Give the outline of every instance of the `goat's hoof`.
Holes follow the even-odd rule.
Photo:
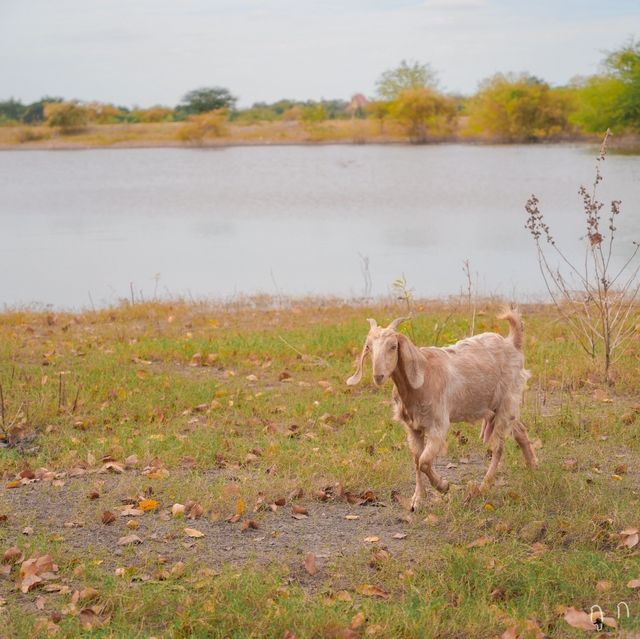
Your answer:
[[[420,498],[415,496],[411,499],[410,512],[416,512],[419,510],[420,504]]]

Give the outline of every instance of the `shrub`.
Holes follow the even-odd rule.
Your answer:
[[[184,124],[182,125],[177,134],[178,139],[182,141],[197,144],[202,144],[206,138],[216,138],[224,136],[228,130],[226,123],[228,115],[226,110],[222,109],[217,111],[190,116]]]
[[[47,124],[51,127],[59,127],[63,135],[67,135],[82,132],[89,121],[90,117],[90,113],[89,109],[74,102],[62,102],[64,103],[47,104],[44,111],[47,120]]]

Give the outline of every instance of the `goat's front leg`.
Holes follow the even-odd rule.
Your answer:
[[[416,481],[415,491],[411,500],[411,511],[413,512],[417,510],[423,495],[426,491],[426,488],[423,475],[420,468],[420,459],[425,446],[424,437],[424,430],[416,431],[407,425],[407,439],[409,447],[413,457],[415,467]]]
[[[442,429],[433,428],[427,435],[427,441],[419,461],[419,469],[426,474],[432,486],[442,493],[446,493],[449,488],[449,482],[438,474],[433,467],[435,461],[445,444],[444,436],[446,432],[446,428]]]

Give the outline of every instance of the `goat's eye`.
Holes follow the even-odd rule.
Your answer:
[[[390,350],[395,350],[397,349],[397,345],[396,344],[392,344],[391,346],[390,344]]]

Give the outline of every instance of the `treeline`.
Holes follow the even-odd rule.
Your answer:
[[[237,108],[237,99],[228,89],[220,87],[201,88],[187,93],[176,107],[158,106],[142,109],[99,103],[83,103],[47,96],[30,105],[12,99],[0,103],[0,125],[37,124],[59,128],[64,133],[78,132],[89,124],[186,122],[180,134],[184,141],[224,135],[228,124],[249,125],[270,122],[298,122],[311,127],[335,120],[372,120],[377,122],[382,136],[388,126],[399,127],[414,142],[451,136],[466,138],[482,138],[511,142],[569,138],[605,131],[640,133],[640,43],[632,40],[604,57],[599,74],[575,79],[565,86],[555,88],[543,80],[528,74],[498,74],[481,82],[476,93],[471,96],[447,95],[439,89],[436,75],[428,64],[402,62],[397,68],[383,72],[377,83],[373,99],[357,93],[349,100],[296,101],[283,99],[273,103],[259,102],[248,108]]]

